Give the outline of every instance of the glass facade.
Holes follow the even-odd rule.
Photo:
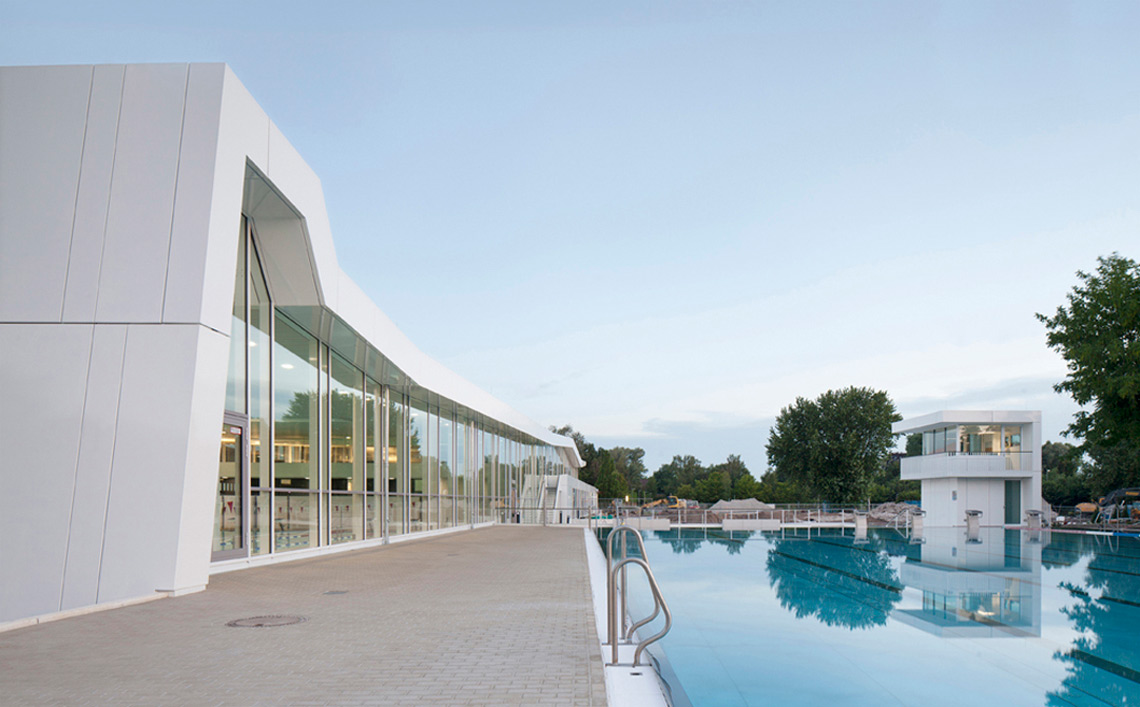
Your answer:
[[[541,474],[567,473],[556,450],[496,421],[473,413],[395,374],[398,384],[382,384],[388,377],[352,358],[353,351],[331,346],[307,318],[274,306],[257,247],[256,224],[243,218],[235,281],[225,422],[220,450],[218,495],[215,504],[214,559],[298,550],[492,521],[518,522],[540,504]]]
[[[1028,469],[1031,462],[1022,445],[1022,437],[1023,425],[977,424],[960,424],[932,430],[927,430],[922,433],[923,445],[923,454],[998,455],[1005,457],[1006,470],[1017,470]]]

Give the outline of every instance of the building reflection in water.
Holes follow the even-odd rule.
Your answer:
[[[939,636],[979,638],[1041,636],[1041,551],[1049,542],[1049,531],[1026,532],[998,527],[980,528],[976,538],[967,538],[963,528],[925,528],[919,559],[909,558],[900,566],[900,577],[908,592],[921,591],[921,608],[895,608],[891,618]]]

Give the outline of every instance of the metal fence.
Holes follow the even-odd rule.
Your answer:
[[[850,527],[856,525],[856,516],[862,514],[873,527],[911,528],[914,514],[921,512],[914,504],[899,503],[861,506],[825,504],[781,504],[762,509],[746,509],[713,510],[709,508],[644,508],[639,506],[610,504],[596,507],[521,507],[501,509],[496,520],[501,523],[515,523],[531,525],[574,525],[592,527],[613,527],[626,520],[637,519],[659,522],[668,521],[670,527],[719,527],[727,520],[775,521],[782,527],[808,526],[813,527],[841,526]]]

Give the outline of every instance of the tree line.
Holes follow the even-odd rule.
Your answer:
[[[915,500],[920,496],[920,483],[899,478],[900,457],[922,454],[921,434],[908,437],[905,453],[895,453],[892,424],[901,419],[888,393],[868,388],[850,387],[826,392],[814,399],[799,398],[781,410],[768,434],[767,450],[769,467],[757,481],[738,455],[729,455],[724,462],[706,466],[692,455],[678,455],[649,475],[644,463],[645,450],[635,447],[597,448],[569,425],[551,431],[572,437],[585,464],[579,477],[598,488],[600,498],[657,498],[672,495],[708,503],[735,498],[756,498],[770,503],[825,502],[850,503]],[[1140,486],[1140,266],[1115,252],[1099,259],[1095,273],[1077,272],[1079,282],[1052,316],[1036,314],[1047,330],[1047,344],[1067,360],[1069,375],[1053,389],[1070,395],[1082,407],[1063,434],[1077,440],[1076,444],[1047,441],[1042,447],[1043,495],[1051,505],[1070,505],[1096,499],[1117,488]]]

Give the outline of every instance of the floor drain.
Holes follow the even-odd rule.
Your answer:
[[[260,616],[233,620],[227,623],[226,626],[233,627],[276,627],[297,624],[306,621],[306,617],[293,615],[271,615],[269,616]]]
[[[323,592],[323,594],[328,595],[339,595],[346,594],[349,592],[346,590],[331,590]]]

